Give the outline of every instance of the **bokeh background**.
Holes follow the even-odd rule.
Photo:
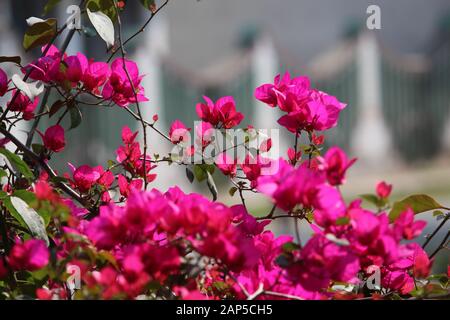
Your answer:
[[[166,132],[173,120],[180,119],[191,127],[195,118],[195,105],[205,94],[213,98],[231,94],[236,98],[238,110],[246,114],[245,123],[260,128],[276,128],[277,112],[257,102],[253,97],[254,87],[272,81],[275,75],[288,70],[297,75],[309,75],[315,87],[335,95],[349,106],[342,112],[338,127],[327,134],[327,145],[337,144],[359,160],[350,171],[343,193],[348,201],[360,194],[373,193],[376,183],[381,180],[394,184],[393,201],[415,192],[429,194],[448,207],[450,203],[450,0],[444,0],[219,0],[171,0],[165,10],[155,18],[145,32],[127,47],[128,55],[138,62],[141,72],[146,74],[144,85],[150,101],[143,106],[145,117],[149,119],[157,113],[160,119],[157,126]],[[54,159],[61,171],[66,171],[65,162],[103,164],[115,157],[115,150],[120,143],[120,129],[124,124],[138,129],[137,123],[119,108],[101,109],[84,106],[82,128],[68,133],[73,149]],[[45,0],[0,0],[0,55],[24,54],[21,44],[26,25],[25,19],[31,16],[41,17]],[[173,185],[179,185],[187,192],[207,189],[202,184],[188,184],[183,168],[161,166],[155,170],[159,175],[153,186],[164,190]],[[97,37],[88,37],[86,32],[76,35],[68,49],[69,55],[81,51],[92,58],[101,59],[106,56],[105,44]],[[128,0],[124,17],[124,34],[129,36],[142,25],[149,15],[136,0]],[[367,30],[367,6],[375,4],[381,7],[381,30]],[[152,153],[166,154],[171,147],[150,132],[149,145]],[[270,205],[264,198],[250,197],[249,204],[254,214],[265,214]],[[66,7],[79,1],[63,1],[49,15],[66,21]],[[218,177],[223,202],[236,203],[239,199],[230,197],[226,191],[231,186]],[[284,132],[280,136],[281,151],[292,143],[292,136]],[[438,265],[445,266],[450,258],[447,249],[438,256]],[[429,221],[428,233],[437,223],[429,212],[420,216]],[[290,224],[279,224],[277,231],[291,230]],[[448,230],[448,226],[435,238],[438,242]],[[25,60],[31,60],[38,52],[25,54]],[[89,22],[84,18],[83,25],[89,28]],[[302,230],[307,234],[309,229],[303,225]],[[8,72],[17,72],[13,65]]]

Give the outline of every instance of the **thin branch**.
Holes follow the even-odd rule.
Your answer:
[[[119,47],[121,52],[122,60],[122,65],[134,94],[137,111],[139,120],[141,124],[143,132],[144,145],[143,149],[144,159],[147,159],[147,133],[146,124],[143,118],[140,107],[138,99],[138,95],[135,87],[127,68],[126,63],[126,54],[124,48],[124,44],[122,40],[122,26],[120,14],[117,3],[117,0],[113,0],[117,16],[118,27],[119,31]],[[144,190],[146,190],[148,185],[147,172],[146,167],[147,169],[147,161],[143,161],[143,170],[144,186]]]
[[[30,147],[35,133],[40,121],[40,117],[34,119],[32,126],[28,134],[26,145],[28,148]],[[65,39],[61,47],[60,52],[61,52],[61,56],[63,56],[67,49],[76,31],[76,29],[71,29]],[[48,86],[45,91],[43,99],[38,110],[38,113],[42,113],[44,110],[51,92],[51,86]],[[85,0],[81,0],[81,1],[79,5],[80,7],[84,5]]]
[[[153,11],[150,17],[149,17],[142,27],[126,40],[123,43],[120,48],[116,48],[112,50],[111,56],[108,58],[107,62],[109,63],[118,51],[124,49],[122,48],[141,33],[143,33],[145,29],[152,20],[169,2],[169,0],[166,0],[154,13]],[[116,0],[114,0],[115,4],[117,11],[117,5]]]
[[[425,249],[425,248],[439,231],[445,224],[450,218],[450,213],[447,213],[444,219],[439,225],[433,232],[430,236],[427,237],[427,239],[422,246],[423,249]]]
[[[65,23],[62,27],[53,37],[47,45],[44,50],[40,56],[40,58],[45,57],[48,52],[53,44],[57,38],[67,27],[67,23]],[[9,111],[11,105],[13,105],[18,96],[20,92],[21,91],[17,90],[13,97],[0,118],[0,122],[4,121]],[[24,81],[28,80],[33,70],[33,68],[29,68],[24,76],[22,80]]]
[[[449,230],[444,238],[436,249],[430,256],[429,258],[431,259],[441,250],[445,248],[447,244],[447,240],[449,239],[450,235],[450,230]]]

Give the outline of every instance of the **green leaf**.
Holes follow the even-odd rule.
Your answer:
[[[7,172],[5,170],[1,169],[0,170],[0,179],[7,176]]]
[[[195,177],[199,183],[203,181],[207,178],[206,173],[201,166],[202,165],[194,165],[193,170]]]
[[[98,34],[106,43],[108,49],[114,46],[115,40],[115,34],[114,25],[111,19],[106,14],[101,11],[97,11],[93,12],[89,9],[87,9],[88,17]]]
[[[44,45],[49,43],[50,41],[55,35],[57,31],[57,20],[53,17],[42,22],[38,22],[29,27],[28,28],[24,36],[23,42],[23,46],[26,51],[28,51],[33,48]]]
[[[82,114],[80,110],[77,106],[74,106],[69,108],[70,120],[70,128],[68,129],[73,129],[77,127],[81,124],[82,120]]]
[[[336,225],[340,226],[349,224],[350,220],[349,217],[341,217],[336,220]]]
[[[190,183],[194,183],[193,182],[195,178],[194,174],[190,168],[186,167],[186,175]]]
[[[301,247],[297,244],[293,242],[287,242],[283,244],[282,247],[283,252],[288,253],[292,253],[292,252],[300,249]]]
[[[432,210],[443,209],[450,210],[436,201],[436,200],[429,196],[424,194],[419,194],[415,195],[412,195],[400,201],[395,202],[389,214],[390,221],[395,221],[398,216],[409,207],[413,210],[415,214],[417,214],[428,211]]]
[[[7,159],[25,178],[29,179],[33,179],[35,177],[34,176],[31,170],[25,162],[17,155],[4,148],[0,148],[0,154],[4,155]]]
[[[58,112],[66,103],[66,102],[62,100],[58,100],[54,102],[50,108],[49,115],[50,118]]]
[[[46,15],[57,5],[58,5],[61,0],[49,0],[45,6],[44,9],[44,15]]]
[[[360,195],[361,198],[371,204],[372,204],[377,207],[382,207],[383,205],[383,203],[381,199],[375,195],[373,194],[364,194]]]
[[[155,0],[140,0],[141,4],[147,9],[151,11],[153,14],[154,12],[155,14],[156,8]]]
[[[213,201],[216,201],[218,196],[218,191],[213,178],[210,172],[208,171],[206,171],[207,177],[207,185],[213,197]]]
[[[49,240],[46,232],[44,219],[22,199],[16,196],[12,196],[7,198],[3,202],[5,206],[13,217],[17,219],[21,224],[23,226],[29,229],[31,233],[35,238],[43,240],[49,245]]]
[[[0,63],[10,62],[19,65],[21,64],[21,57],[19,56],[0,56]]]
[[[87,4],[86,8],[93,12],[99,11],[103,13],[109,17],[114,22],[117,18],[117,13],[114,5],[114,1],[112,0],[90,0]]]
[[[43,145],[41,144],[32,144],[32,148],[33,152],[39,155],[40,154],[44,151],[45,151],[45,149]]]
[[[37,199],[36,194],[27,190],[20,189],[14,191],[13,196],[17,197],[21,199],[27,203],[30,207],[36,207],[37,201]],[[49,223],[51,218],[51,212],[42,207],[42,208],[38,209],[37,212],[44,220],[45,226],[48,226]]]
[[[229,190],[229,194],[232,198],[233,197],[238,189],[238,188],[234,186],[230,188]]]
[[[436,217],[444,215],[444,212],[440,211],[441,210],[437,210],[433,211],[433,216]]]

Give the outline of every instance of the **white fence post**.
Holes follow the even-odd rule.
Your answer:
[[[357,107],[359,108],[357,124],[353,134],[353,139],[352,143],[353,153],[358,157],[361,164],[372,167],[386,166],[386,162],[393,158],[391,153],[390,155],[392,141],[382,113],[382,89],[381,58],[377,40],[373,32],[362,32],[359,36],[357,47],[357,84],[358,100]]]

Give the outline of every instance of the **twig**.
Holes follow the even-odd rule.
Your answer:
[[[427,239],[422,246],[423,250],[428,245],[433,238],[445,224],[450,218],[450,213],[447,213],[444,219],[439,225]]]
[[[151,15],[141,28],[126,40],[123,43],[121,47],[125,46],[126,44],[132,40],[137,36],[144,31],[147,26],[158,13],[169,3],[169,0],[166,0],[154,13],[153,11]],[[117,48],[112,50],[111,56],[108,58],[107,62],[109,63],[116,53],[120,50],[122,50],[122,48]],[[117,12],[117,5],[116,0],[114,0],[116,9]]]
[[[143,149],[144,159],[147,159],[147,133],[146,124],[143,118],[140,107],[137,94],[136,89],[127,68],[126,63],[126,59],[125,61],[126,55],[124,49],[124,44],[122,41],[122,25],[120,15],[120,13],[118,9],[117,0],[113,0],[117,16],[118,27],[119,31],[119,43],[122,59],[122,65],[134,94],[137,111],[139,120],[141,124],[143,132],[144,145]],[[146,167],[147,167],[147,161],[143,161],[143,169],[144,187],[146,191],[148,183]]]
[[[430,259],[432,259],[440,250],[445,248],[446,246],[447,240],[449,239],[450,235],[450,230],[449,230],[444,238],[434,252],[430,255]]]
[[[28,148],[30,147],[35,133],[40,121],[40,117],[34,119],[32,126],[29,132],[28,131],[28,136],[26,141],[26,145]],[[63,44],[60,50],[61,55],[63,56],[67,49],[76,31],[76,29],[71,29],[65,39]],[[38,113],[42,113],[43,112],[46,105],[51,92],[51,86],[48,86],[46,89],[38,111]],[[80,6],[81,7],[85,1],[86,0],[81,0],[79,7]]]

